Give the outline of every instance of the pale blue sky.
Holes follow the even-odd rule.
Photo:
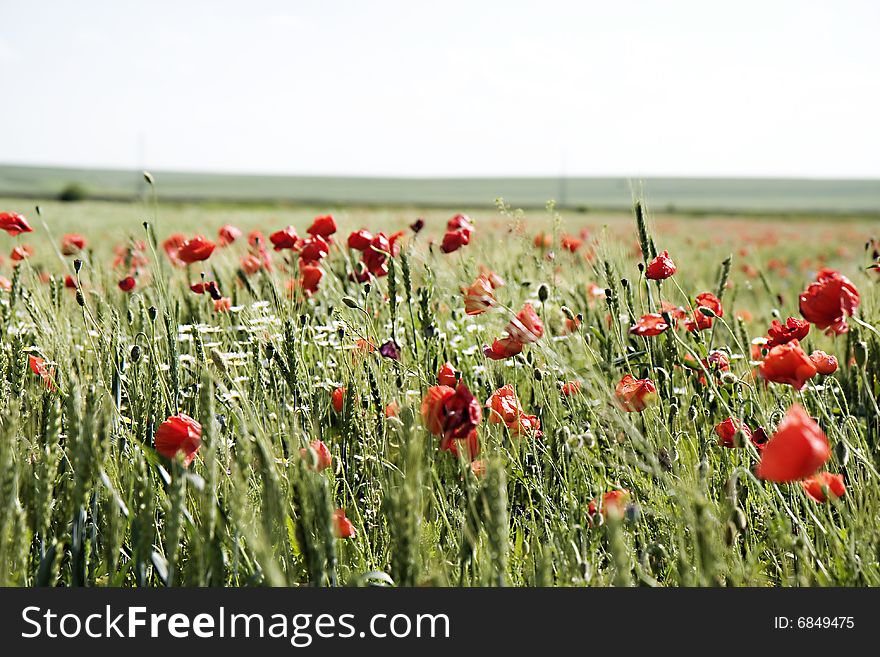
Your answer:
[[[0,0],[0,162],[312,174],[428,175],[688,175],[880,177],[880,38],[880,1],[708,1],[704,0],[608,1],[314,1],[24,1]]]

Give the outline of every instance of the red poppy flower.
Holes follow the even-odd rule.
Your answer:
[[[228,297],[222,297],[218,299],[215,299],[213,303],[214,307],[214,311],[218,313],[225,313],[230,311],[232,306],[231,299]]]
[[[434,386],[428,390],[422,403],[421,412],[426,425],[430,432],[448,439],[464,439],[480,422],[482,418],[482,411],[479,403],[465,384],[460,383],[454,390],[447,386]]]
[[[573,396],[580,393],[582,387],[580,381],[571,381],[566,383],[561,387],[560,391],[563,396]]]
[[[34,252],[33,246],[27,245],[20,245],[13,248],[10,256],[13,261],[19,262],[24,260],[32,256]]]
[[[320,472],[332,465],[332,457],[328,448],[324,442],[316,439],[310,442],[309,448],[301,448],[300,453],[301,457],[306,460],[310,469]],[[314,460],[312,460],[312,451],[314,454]]]
[[[467,232],[469,234],[473,232],[475,228],[470,218],[466,215],[460,213],[453,216],[447,223],[447,231],[454,231],[459,230]]]
[[[506,285],[505,281],[501,276],[484,265],[480,265],[479,269],[480,275],[488,280],[493,288],[497,289]]]
[[[798,340],[792,340],[791,342],[777,346],[771,349],[759,366],[759,372],[764,379],[772,382],[791,385],[797,390],[801,390],[809,379],[816,375],[818,369],[800,346]]]
[[[730,417],[715,426],[714,431],[719,437],[719,445],[726,448],[742,447],[742,443],[737,439],[738,435],[746,439],[751,441],[752,437],[752,432],[746,424],[738,419]]]
[[[155,435],[154,445],[157,452],[166,458],[173,459],[179,451],[184,454],[183,466],[188,467],[193,460],[201,445],[202,426],[198,422],[182,412],[177,415],[168,417],[159,427]]]
[[[470,240],[470,232],[462,230],[446,231],[440,247],[441,252],[448,254],[456,251],[463,246],[468,244]]]
[[[520,354],[523,348],[523,343],[510,337],[500,339],[496,339],[490,347],[484,345],[483,352],[486,357],[493,360],[502,360]]]
[[[318,266],[306,264],[300,267],[300,284],[303,290],[309,295],[311,295],[317,292],[319,284],[323,277],[323,272]]]
[[[413,233],[417,234],[425,227],[425,222],[423,218],[419,218],[409,226]]]
[[[168,237],[162,244],[163,249],[171,262],[176,266],[184,267],[186,263],[179,257],[178,253],[181,247],[186,241],[186,236],[179,233],[175,233]]]
[[[368,231],[364,229],[360,229],[349,234],[347,242],[348,247],[355,250],[363,252],[369,247],[373,239],[373,235]]]
[[[248,235],[248,244],[251,248],[258,249],[262,249],[265,244],[265,239],[261,231],[257,230],[252,230]]]
[[[61,248],[62,254],[66,256],[74,255],[85,248],[86,242],[85,237],[79,234],[66,234],[62,237]]]
[[[218,243],[220,247],[225,247],[235,242],[242,235],[242,231],[236,227],[230,224],[226,224],[218,230]]]
[[[714,317],[723,317],[723,309],[720,301],[714,294],[706,292],[697,296],[695,300],[693,315],[693,319],[686,319],[684,323],[686,330],[691,331],[699,331],[706,330],[712,327]],[[701,308],[712,312],[712,314],[708,315],[701,311]]]
[[[76,281],[72,275],[69,274],[65,276],[65,287],[71,289],[76,289],[77,285]]]
[[[818,471],[830,457],[830,448],[827,437],[819,426],[799,404],[792,404],[776,432],[769,440],[762,452],[761,459],[757,466],[756,473],[760,478],[780,483],[784,483],[806,479]]]
[[[787,343],[793,340],[802,340],[808,334],[810,325],[809,322],[792,317],[789,317],[784,325],[777,320],[772,320],[768,335],[767,348],[769,349],[778,345]]]
[[[619,490],[614,490],[604,493],[601,499],[601,506],[597,499],[592,500],[588,505],[588,515],[595,516],[598,511],[604,518],[610,514],[618,518],[622,517],[631,494],[628,490],[624,489]]]
[[[386,405],[385,410],[385,414],[386,418],[398,417],[400,412],[400,406],[395,400]]]
[[[615,395],[622,408],[627,412],[642,412],[650,405],[657,396],[657,391],[654,383],[649,379],[637,379],[630,374],[626,374],[617,385],[615,389]]]
[[[480,448],[477,430],[473,429],[464,439],[456,439],[441,437],[438,451],[451,453],[455,457],[459,457],[459,444],[463,444],[466,450],[468,458],[472,461],[480,454]]]
[[[649,262],[646,268],[646,278],[653,280],[663,280],[670,277],[676,273],[677,269],[675,263],[669,256],[668,251],[664,250]]]
[[[838,367],[838,361],[836,357],[820,350],[816,350],[810,355],[810,359],[819,374],[825,375],[829,375],[835,372]]]
[[[507,327],[508,335],[512,338],[526,344],[535,342],[543,336],[544,332],[544,327],[543,323],[531,305],[526,303],[516,317],[511,320]]]
[[[563,235],[561,238],[561,247],[569,252],[574,253],[582,246],[583,240],[571,235]]]
[[[470,287],[462,288],[465,299],[465,308],[466,314],[471,316],[478,315],[484,312],[495,304],[495,299],[493,286],[487,277],[481,276],[477,277]]]
[[[54,381],[54,369],[47,366],[45,361],[43,358],[30,355],[28,357],[28,365],[32,372],[41,378],[47,389],[51,390],[55,390]]]
[[[292,226],[288,227],[270,234],[269,239],[273,245],[275,251],[280,251],[286,249],[295,250],[299,249],[302,243],[295,230]]]
[[[311,226],[305,231],[311,235],[326,238],[332,235],[338,230],[334,219],[332,215],[316,216]]]
[[[341,413],[343,409],[345,393],[346,389],[343,387],[338,387],[332,392],[331,399],[332,405],[334,409],[337,413]]]
[[[520,414],[516,421],[506,425],[512,437],[521,437],[523,436],[535,438],[540,438],[544,435],[540,428],[540,420],[534,415]]]
[[[822,503],[827,501],[826,489],[834,498],[839,498],[845,495],[846,489],[842,475],[825,472],[820,472],[805,480],[800,482],[801,485],[808,496],[817,502]]]
[[[437,377],[439,385],[453,387],[457,384],[458,379],[456,370],[451,364],[447,362],[439,369]]]
[[[659,335],[669,328],[669,324],[666,322],[661,314],[652,313],[641,316],[630,329],[630,333],[641,336],[650,337]]]
[[[547,234],[543,233],[538,233],[533,240],[533,244],[536,248],[543,249],[547,249],[551,248],[553,244],[553,240],[552,235]]]
[[[364,251],[362,257],[362,261],[366,267],[368,272],[378,277],[386,276],[388,272],[387,259],[392,252],[392,247],[388,238],[385,234],[380,232],[374,236],[368,247]]]
[[[199,235],[187,240],[182,244],[177,252],[177,257],[186,264],[193,264],[193,263],[207,260],[211,255],[215,248],[215,244],[204,237],[204,236]]]
[[[356,536],[356,529],[349,519],[346,517],[344,509],[335,509],[333,514],[334,524],[334,532],[337,538],[344,539],[350,538]]]
[[[827,329],[831,332],[839,334],[844,333],[848,330],[846,317],[852,315],[860,303],[860,297],[858,291],[850,280],[838,272],[830,269],[821,269],[818,273],[816,282],[810,284],[806,290],[799,296],[799,306],[802,316],[820,329]]]
[[[489,410],[489,422],[510,424],[516,422],[518,417],[524,413],[513,387],[510,383],[493,392],[486,405]]]
[[[305,240],[302,244],[302,248],[300,252],[301,259],[306,262],[318,262],[329,254],[329,244],[322,236],[314,236]]]
[[[22,233],[28,233],[33,231],[25,217],[19,213],[9,212],[0,212],[0,230],[6,231],[9,235],[14,237]]]
[[[118,284],[119,289],[125,292],[129,292],[135,288],[136,284],[136,280],[133,276],[128,276],[119,281]]]

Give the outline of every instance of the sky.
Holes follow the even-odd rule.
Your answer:
[[[725,3],[700,0],[537,1],[453,0],[293,1],[95,0],[22,2],[0,0],[0,163],[316,175],[431,176],[699,176],[880,178],[880,38],[880,1],[741,0]]]

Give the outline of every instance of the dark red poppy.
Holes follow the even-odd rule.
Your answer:
[[[860,303],[860,296],[856,288],[849,279],[838,272],[830,269],[822,269],[818,272],[816,282],[810,284],[806,290],[799,296],[799,308],[803,317],[818,328],[838,334],[845,333],[848,329],[846,317],[852,315]]]
[[[393,340],[389,340],[380,346],[379,352],[383,357],[398,361],[400,360],[401,356],[399,345]]]
[[[780,483],[784,483],[806,479],[817,472],[830,458],[830,448],[827,437],[819,426],[799,404],[792,404],[776,432],[770,439],[763,450],[755,473],[761,478]]]
[[[626,374],[617,385],[615,389],[615,395],[622,408],[627,412],[642,412],[650,405],[657,396],[657,391],[654,383],[649,379],[637,379],[630,374]]]
[[[438,372],[437,379],[439,384],[445,386],[453,387],[457,384],[458,378],[456,371],[452,364],[448,362],[441,366]]]
[[[808,335],[810,325],[809,322],[792,317],[788,317],[784,326],[779,320],[772,320],[768,335],[767,348],[769,349],[778,345],[787,343],[793,340],[802,340]]]
[[[810,354],[810,359],[819,374],[828,375],[832,374],[838,369],[838,361],[836,357],[820,350],[816,350]]]
[[[417,234],[424,228],[425,222],[423,218],[419,218],[409,226],[413,233]]]
[[[18,262],[22,261],[32,256],[34,252],[33,247],[29,245],[24,244],[14,247],[10,255],[11,259]]]
[[[118,285],[119,289],[125,292],[129,292],[135,288],[136,284],[136,280],[133,276],[129,276],[119,280]]]
[[[446,231],[440,247],[441,252],[448,254],[456,251],[463,246],[468,244],[470,240],[470,233],[462,230]]]
[[[468,233],[469,234],[473,232],[475,228],[470,218],[466,215],[460,213],[453,216],[447,223],[447,231],[453,231],[460,230]]]
[[[349,234],[347,242],[348,247],[355,250],[363,252],[369,247],[373,239],[373,235],[365,229],[359,229]]]
[[[653,280],[663,280],[670,277],[676,273],[677,269],[675,263],[669,256],[668,251],[664,250],[649,262],[645,271],[646,278]]]
[[[328,447],[323,441],[317,439],[310,442],[309,447],[300,449],[300,456],[307,461],[309,468],[319,473],[332,465],[332,457]]]
[[[629,332],[636,335],[650,337],[659,335],[668,329],[669,325],[665,320],[661,314],[653,313],[649,313],[638,319],[634,325],[632,325]]]
[[[20,234],[32,232],[33,230],[24,216],[18,213],[12,212],[0,212],[0,230],[6,231],[9,235],[14,237]]]
[[[183,413],[168,417],[159,427],[155,434],[154,445],[157,452],[166,458],[173,459],[179,452],[184,455],[183,464],[187,468],[193,460],[201,445],[202,428],[199,422]]]
[[[748,426],[740,420],[735,418],[730,417],[715,426],[714,430],[719,439],[719,445],[726,448],[742,447],[742,439],[751,441],[752,437],[752,433]]]
[[[230,224],[226,224],[218,230],[218,243],[220,247],[225,247],[235,242],[242,235],[242,231],[236,227]]]
[[[329,254],[329,243],[322,237],[317,235],[305,240],[302,244],[302,248],[300,252],[301,259],[306,262],[318,262]]]
[[[341,413],[343,409],[344,405],[345,391],[347,390],[343,387],[339,387],[334,389],[331,395],[331,402],[334,409],[337,413]]]
[[[74,255],[84,249],[86,245],[86,241],[85,237],[79,234],[66,234],[62,237],[61,246],[62,254],[66,256]]]
[[[196,236],[185,241],[180,247],[177,253],[177,257],[186,264],[193,264],[193,263],[207,260],[211,255],[215,248],[215,244],[201,235]]]
[[[524,346],[523,343],[510,337],[506,338],[496,339],[491,346],[484,346],[483,352],[486,357],[493,360],[501,360],[520,354]]]
[[[307,295],[311,295],[317,292],[319,284],[322,279],[324,274],[320,267],[309,264],[305,264],[300,267],[300,285]]]
[[[377,277],[385,276],[388,272],[387,259],[392,250],[391,244],[388,238],[385,234],[380,232],[374,236],[368,248],[365,249],[362,256],[362,261],[369,273]]]
[[[523,307],[519,313],[510,321],[507,327],[508,336],[524,344],[533,343],[540,339],[544,333],[544,324],[531,305],[527,303]]]
[[[760,375],[766,380],[772,382],[791,385],[797,390],[801,390],[809,379],[816,375],[817,369],[809,357],[800,346],[796,339],[790,342],[777,346],[770,350],[759,366]]]
[[[357,532],[354,526],[348,518],[346,517],[344,509],[335,509],[333,514],[334,524],[334,532],[337,538],[344,539],[355,537]]]
[[[432,433],[447,439],[464,439],[480,422],[482,418],[482,411],[479,403],[464,383],[459,383],[454,390],[447,386],[434,386],[427,391],[422,403],[421,412],[427,428]]]
[[[77,285],[75,278],[69,274],[65,276],[65,288],[76,289]]]
[[[332,215],[317,216],[306,232],[311,235],[327,238],[336,233],[337,229],[336,223]]]
[[[269,239],[273,245],[275,251],[279,251],[287,249],[292,250],[297,250],[301,247],[302,243],[295,230],[292,226],[288,227],[270,234]]]
[[[846,489],[842,475],[838,474],[832,474],[828,472],[820,472],[805,480],[800,482],[801,485],[808,496],[817,502],[822,503],[826,502],[828,498],[825,491],[835,498],[839,498],[845,495]]]

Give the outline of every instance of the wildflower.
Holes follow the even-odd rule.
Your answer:
[[[334,234],[338,230],[334,219],[332,215],[317,216],[306,232],[311,235],[315,236],[319,236],[323,238],[327,238]]]
[[[231,299],[228,297],[221,297],[221,298],[214,300],[214,311],[218,313],[222,313],[229,312],[231,308]]]
[[[162,247],[170,261],[176,266],[181,267],[185,266],[186,264],[179,256],[179,251],[183,244],[187,241],[185,235],[179,233],[175,233],[162,242]]]
[[[12,212],[0,212],[0,230],[6,231],[9,235],[14,237],[22,233],[28,233],[33,231],[33,230],[24,216],[18,213]]]
[[[819,426],[799,404],[792,404],[776,432],[769,440],[762,452],[761,459],[757,466],[756,473],[758,477],[779,483],[784,483],[806,479],[817,472],[830,457],[830,448],[827,437]]]
[[[323,272],[319,266],[309,264],[301,265],[299,272],[300,276],[299,283],[306,294],[311,295],[317,292],[319,284],[323,277]]]
[[[215,244],[200,235],[187,240],[182,244],[177,252],[177,257],[185,263],[188,264],[207,260],[211,255],[215,248]]]
[[[632,325],[629,332],[636,335],[641,336],[650,337],[659,335],[668,329],[669,325],[665,320],[661,314],[653,313],[649,313],[639,318],[634,325]]]
[[[300,251],[300,256],[303,261],[313,263],[322,259],[328,255],[329,251],[329,244],[321,235],[316,235],[302,242],[302,247]]]
[[[593,499],[588,505],[587,511],[589,516],[595,516],[597,511],[604,517],[611,515],[618,518],[622,517],[627,503],[630,499],[631,493],[625,489],[609,491],[603,494],[601,500]]]
[[[462,443],[467,451],[467,456],[472,462],[480,454],[480,448],[477,431],[474,429],[461,439],[456,439],[441,437],[439,451],[452,453],[451,454],[456,457],[460,455],[458,444]]]
[[[637,379],[630,374],[626,374],[617,385],[615,389],[615,395],[622,408],[627,412],[642,412],[650,405],[657,396],[657,391],[654,383],[649,379]]]
[[[524,344],[535,342],[543,336],[544,332],[544,328],[543,323],[531,305],[527,303],[511,322],[507,326],[508,335],[512,338]]]
[[[300,454],[302,458],[306,460],[310,469],[320,472],[332,465],[332,458],[329,449],[323,441],[317,439],[310,442],[309,447],[300,449]],[[314,460],[312,457],[312,452],[314,455]]]
[[[202,428],[200,423],[184,413],[180,413],[166,419],[159,427],[155,434],[154,445],[157,452],[166,458],[174,459],[178,452],[184,454],[183,465],[187,468],[193,460],[201,445]]]
[[[653,280],[663,280],[670,277],[676,273],[677,269],[675,263],[669,256],[668,251],[664,250],[649,262],[645,272],[646,278]]]
[[[441,366],[438,372],[437,379],[439,384],[445,386],[454,387],[457,383],[459,377],[456,375],[458,374],[452,364],[447,362],[442,366]]]
[[[343,409],[346,387],[338,387],[332,392],[331,399],[332,405],[334,409],[337,413],[341,413]]]
[[[65,276],[65,288],[76,289],[77,285],[76,281],[72,275],[69,274]],[[2,283],[0,283],[0,288],[2,288]],[[11,289],[11,283],[10,286]]]
[[[349,234],[347,242],[348,247],[355,250],[363,252],[369,247],[373,239],[373,235],[368,231],[364,229],[360,229]]]
[[[821,472],[814,475],[808,479],[801,481],[800,483],[807,495],[817,502],[822,503],[826,502],[828,498],[825,491],[835,498],[839,498],[845,495],[846,489],[842,475],[825,472]]]
[[[787,343],[793,340],[802,340],[808,335],[810,325],[809,322],[792,317],[788,317],[784,326],[777,320],[773,320],[767,336],[767,348],[769,349],[775,346]]]
[[[400,412],[400,406],[395,400],[386,405],[385,410],[385,414],[386,418],[398,417]]]
[[[399,361],[401,356],[399,347],[394,340],[389,340],[379,347],[379,352],[383,357],[398,361]]]
[[[815,350],[810,355],[810,359],[819,374],[825,375],[829,375],[835,372],[838,367],[838,361],[836,357],[820,350]]]
[[[752,437],[752,433],[748,426],[742,421],[731,417],[729,417],[714,427],[714,431],[719,438],[719,445],[726,448],[733,448],[742,446],[741,439],[744,438],[751,441]]]
[[[497,289],[506,285],[505,280],[501,276],[484,265],[480,265],[479,270],[482,277],[486,278],[494,289]]]
[[[339,508],[335,510],[333,514],[334,528],[334,532],[337,538],[345,539],[355,537],[357,532],[354,526],[348,518],[346,517],[344,509]]]
[[[470,232],[461,230],[460,230],[446,232],[442,241],[440,249],[444,253],[448,254],[458,250],[463,246],[468,244],[470,240]]]
[[[548,249],[552,247],[553,243],[552,235],[547,234],[543,233],[538,233],[534,238],[533,243],[534,247],[540,249]]]
[[[413,233],[417,234],[424,228],[425,222],[423,218],[419,218],[409,226]]]
[[[695,300],[695,306],[693,314],[693,319],[686,319],[684,323],[686,330],[691,331],[701,331],[711,328],[715,317],[723,317],[723,309],[720,301],[714,294],[706,292],[697,296]]]
[[[493,286],[487,277],[481,276],[477,277],[473,283],[467,288],[462,288],[462,292],[465,297],[465,308],[466,314],[472,316],[480,314],[484,312],[495,304],[495,299]]]
[[[269,239],[273,246],[275,251],[287,250],[298,250],[302,243],[295,230],[291,225],[285,228],[270,234]]]
[[[422,402],[421,413],[426,426],[431,433],[447,439],[464,439],[480,423],[482,416],[480,405],[464,383],[459,383],[456,389],[446,386],[436,386],[429,388]]]
[[[566,235],[561,236],[561,247],[570,252],[575,254],[582,245],[584,241],[572,235]]]
[[[792,341],[772,348],[761,363],[759,367],[760,374],[765,380],[777,383],[792,385],[797,391],[803,389],[809,379],[816,375],[818,369],[800,346],[797,340]]]
[[[525,413],[511,384],[507,384],[493,392],[486,404],[489,411],[489,422],[509,424],[514,423],[521,414]]]
[[[235,242],[242,235],[242,231],[236,227],[230,224],[226,224],[218,230],[218,243],[220,247],[225,247]]]
[[[850,280],[838,272],[830,269],[821,269],[817,275],[817,280],[809,285],[799,298],[799,308],[802,315],[805,319],[820,329],[827,329],[829,333],[841,334],[848,331],[846,317],[852,315],[860,303],[860,297],[858,291]]]
[[[388,274],[387,258],[391,253],[392,248],[391,243],[386,235],[381,232],[374,236],[368,248],[365,249],[362,256],[362,261],[369,273],[377,277],[381,277]]]
[[[580,393],[582,387],[580,381],[570,381],[562,385],[560,392],[563,396],[569,397],[576,395]]]
[[[118,284],[119,289],[125,292],[129,292],[134,289],[136,285],[136,281],[134,277],[128,276],[119,281]]]
[[[491,346],[484,345],[483,352],[486,357],[493,360],[501,360],[520,354],[524,345],[517,340],[508,337],[501,339],[496,339]]]
[[[61,246],[61,253],[66,256],[74,255],[85,248],[86,244],[86,240],[85,237],[79,234],[66,234],[62,237]]]
[[[13,248],[10,256],[13,261],[19,262],[24,260],[32,256],[34,252],[34,248],[29,245],[20,245]]]
[[[44,359],[40,357],[29,355],[28,358],[28,365],[32,372],[41,378],[47,389],[51,390],[55,390],[54,381],[54,369],[48,367]]]

